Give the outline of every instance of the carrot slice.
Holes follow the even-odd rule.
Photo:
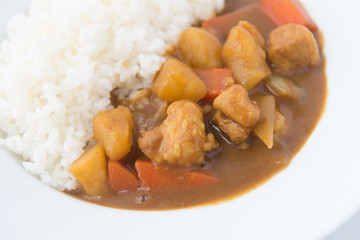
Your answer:
[[[228,69],[217,68],[214,68],[210,69],[193,69],[200,77],[204,82],[207,89],[207,93],[205,97],[204,98],[205,101],[212,101],[225,90],[234,84],[234,81],[232,71]]]
[[[117,161],[109,161],[108,164],[108,182],[111,190],[118,192],[128,190],[135,190],[141,187],[140,183],[135,174],[130,171],[126,166]]]
[[[136,170],[144,188],[158,189],[162,189],[192,187],[197,187],[217,183],[218,179],[212,176],[196,171],[188,171],[181,169],[174,169],[159,165],[156,165],[148,161],[141,160],[137,160],[135,164]]]
[[[291,23],[303,25],[310,29],[310,30],[314,32],[318,29],[315,23],[308,14],[302,5],[296,0],[261,0],[261,6],[263,10],[272,20],[275,24],[279,26],[285,24]]]

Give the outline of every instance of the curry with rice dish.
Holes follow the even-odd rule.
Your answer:
[[[98,113],[93,120],[94,141],[89,143],[87,152],[70,166],[69,171],[82,185],[82,189],[69,194],[98,204],[125,209],[146,210],[161,210],[182,208],[232,199],[257,187],[288,166],[291,160],[303,145],[315,127],[322,113],[326,99],[326,87],[325,60],[322,50],[323,42],[321,33],[302,6],[296,0],[264,0],[260,1],[228,0],[222,14],[183,31],[172,51],[168,52],[167,59],[156,76],[151,86],[125,98],[117,96],[117,88],[112,91],[112,103],[115,109]]]

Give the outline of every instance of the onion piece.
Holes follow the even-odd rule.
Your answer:
[[[275,108],[275,97],[271,95],[256,95],[252,97],[257,103],[259,107],[261,112],[259,121],[253,129],[254,133],[264,142],[266,146],[270,149],[273,147],[274,128]]]
[[[284,78],[280,76],[276,75],[272,75],[265,80],[265,84],[279,96],[295,100],[300,100],[304,95],[304,91],[293,82],[292,80]]]

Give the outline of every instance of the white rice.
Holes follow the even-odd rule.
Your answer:
[[[120,86],[122,94],[127,95],[133,90],[139,89],[148,85],[164,61],[162,55],[170,44],[175,43],[182,30],[192,24],[210,17],[220,10],[224,4],[224,0],[34,0],[31,5],[29,15],[19,14],[10,21],[7,30],[7,38],[1,43],[0,56],[0,129],[6,134],[0,141],[1,145],[22,156],[25,169],[38,176],[46,183],[61,190],[72,190],[78,188],[78,183],[67,171],[69,165],[83,153],[86,142],[92,138],[92,119],[97,112],[111,108],[109,96],[112,89]]]

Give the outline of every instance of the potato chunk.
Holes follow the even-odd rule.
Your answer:
[[[209,151],[217,147],[213,134],[206,135],[205,130],[205,126],[201,107],[197,104],[188,100],[183,100],[172,103],[168,108],[166,120],[162,124],[162,125],[149,131],[142,131],[142,137],[138,139],[139,147],[148,158],[155,162],[159,163],[164,161],[169,163],[182,165],[188,167],[195,164],[201,164],[204,160],[204,152]]]
[[[222,47],[220,42],[218,38],[204,29],[195,27],[190,27],[185,29],[180,36],[178,43],[178,49],[181,57],[183,61],[191,67],[196,68],[222,68],[223,66],[221,51],[222,51]]]
[[[240,26],[236,26],[231,30],[227,40],[224,45],[223,50],[223,54],[227,67],[232,70],[236,82],[240,84],[249,90],[256,86],[259,82],[270,75],[271,71],[267,65],[266,60],[266,56],[265,52],[257,42],[254,38],[251,33],[244,28]]]
[[[291,72],[299,70],[306,68],[310,68],[315,66],[319,64],[320,60],[320,56],[319,49],[317,42],[310,30],[305,27],[301,25],[292,24],[288,24],[277,28],[269,34],[268,47],[268,57],[269,61],[273,64],[279,69],[285,72]]]
[[[237,123],[241,124],[243,126],[247,127],[251,127],[255,125],[259,119],[260,115],[260,111],[255,101],[253,101],[249,98],[248,93],[245,88],[238,84],[236,84],[226,90],[222,93],[215,99],[213,103],[213,107],[221,111],[229,118]]]
[[[255,40],[259,45],[259,46],[265,50],[266,46],[266,43],[263,37],[259,31],[255,26],[251,24],[247,21],[240,21],[238,24],[238,26],[242,27],[248,31],[253,37]]]
[[[204,83],[201,79],[190,67],[178,60],[174,59],[168,59],[164,64],[161,69],[158,75],[155,79],[153,85],[153,90],[156,95],[160,98],[170,103],[176,101],[184,99],[188,99],[196,102],[205,97],[207,91],[206,87]]]
[[[123,158],[130,152],[132,141],[133,122],[131,112],[125,107],[121,106],[112,110],[100,112],[94,117],[93,122],[93,126],[94,136],[95,140],[103,146],[105,150],[106,154],[110,160],[115,161],[121,160]]]
[[[68,169],[68,170],[81,184],[86,192],[90,196],[97,196],[101,195],[107,191],[107,162],[105,154],[103,147],[99,144],[97,144],[81,156],[75,161],[72,164]]]

